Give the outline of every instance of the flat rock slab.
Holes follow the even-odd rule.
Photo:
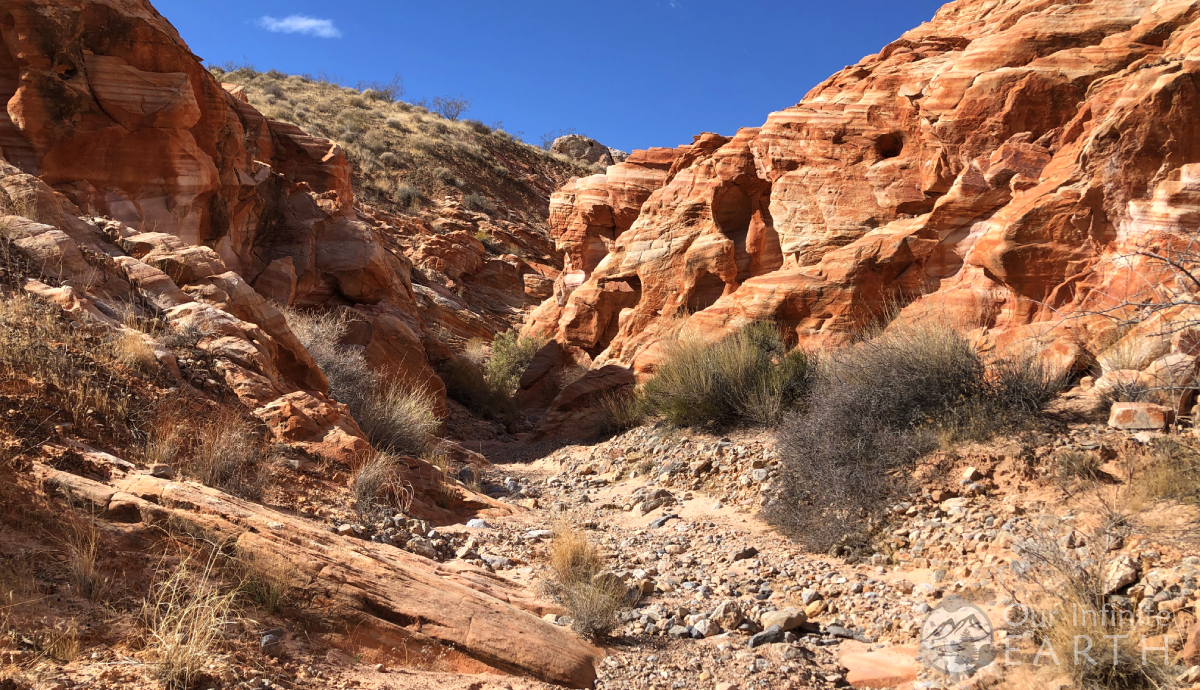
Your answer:
[[[334,627],[350,631],[347,643],[356,650],[374,649],[388,667],[404,667],[409,658],[436,657],[462,674],[497,672],[526,676],[573,688],[591,688],[596,679],[596,664],[603,653],[565,630],[542,620],[550,607],[540,602],[525,587],[460,561],[441,563],[386,545],[343,537],[307,520],[270,509],[191,482],[174,482],[146,475],[134,475],[109,485],[39,465],[36,469],[48,491],[56,491],[92,504],[102,514],[112,508],[113,497],[122,497],[122,522],[164,525],[205,534],[236,545],[237,550],[252,557],[289,563],[308,590],[322,595],[322,615]]]
[[[864,644],[851,646],[848,642],[838,660],[848,669],[846,680],[852,687],[867,688],[893,688],[916,680],[923,667],[915,658],[919,650],[915,647],[895,647],[869,652]]]

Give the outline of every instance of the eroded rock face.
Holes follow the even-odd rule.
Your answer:
[[[696,330],[716,335],[757,319],[778,321],[803,345],[839,344],[893,300],[905,305],[902,320],[947,313],[988,347],[1033,343],[1062,368],[1080,367],[1112,346],[1117,336],[1103,318],[1083,318],[1060,323],[1064,315],[1095,310],[1164,276],[1146,262],[1117,260],[1159,235],[1196,230],[1200,164],[1200,3],[1104,0],[1083,4],[964,0],[943,6],[935,18],[814,88],[802,102],[728,138],[706,133],[679,150],[638,152],[603,175],[573,181],[552,198],[552,229],[568,263],[553,297],[538,309],[527,329],[591,354],[597,367],[615,363],[648,373],[664,325],[685,317]],[[1170,353],[1194,354],[1160,335],[1166,348],[1140,366]],[[1187,317],[1184,309],[1158,317],[1159,322]]]
[[[442,405],[445,390],[429,365],[420,340],[426,329],[411,282],[411,262],[404,252],[387,247],[381,223],[355,212],[348,159],[336,144],[265,117],[213,78],[166,20],[143,1],[23,0],[6,4],[0,31],[0,98],[8,107],[0,116],[0,153],[14,168],[4,184],[10,213],[28,215],[20,199],[38,198],[37,218],[59,229],[59,234],[35,234],[20,241],[57,244],[64,259],[63,271],[78,273],[87,269],[63,237],[97,252],[137,258],[128,267],[173,308],[182,300],[172,287],[264,330],[273,340],[264,357],[277,370],[244,401],[256,408],[269,405],[268,391],[287,396],[301,389],[322,396],[325,381],[270,302],[313,308],[347,305],[362,310],[384,333],[402,333],[402,345],[381,340],[381,348],[402,351],[404,362],[371,359],[375,365],[427,387]],[[102,246],[82,216],[104,216],[133,231],[120,238],[120,250]],[[49,188],[22,192],[35,179]],[[71,210],[56,212],[62,200]]]

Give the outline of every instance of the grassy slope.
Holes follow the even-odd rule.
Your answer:
[[[394,213],[414,214],[447,196],[460,200],[469,195],[480,195],[495,206],[492,215],[545,228],[550,194],[571,178],[603,171],[523,143],[503,131],[472,120],[451,121],[416,105],[388,100],[325,81],[245,68],[229,72],[213,67],[213,74],[224,82],[242,85],[252,105],[271,118],[294,124],[311,133],[330,138],[343,146],[354,168],[354,187],[360,203]],[[426,201],[412,201],[412,189],[419,191]]]

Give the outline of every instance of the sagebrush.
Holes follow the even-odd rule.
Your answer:
[[[880,524],[888,505],[908,491],[909,472],[915,460],[948,440],[983,439],[1030,422],[1064,385],[1063,378],[1036,360],[1036,353],[1020,351],[987,362],[963,333],[935,318],[922,323],[894,326],[871,339],[821,358],[805,409],[787,419],[777,434],[783,456],[777,494],[763,512],[771,522],[812,550],[825,551],[835,546],[858,543]]]

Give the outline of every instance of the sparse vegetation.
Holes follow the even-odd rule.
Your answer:
[[[470,210],[482,213],[493,213],[497,210],[495,204],[485,196],[473,193],[465,196],[462,203],[464,207]]]
[[[546,586],[570,613],[573,629],[584,636],[601,637],[608,635],[616,624],[616,613],[628,607],[627,588],[616,575],[604,569],[602,556],[596,547],[589,542],[584,531],[563,519],[554,525],[555,534],[549,550],[549,564],[555,580]]]
[[[276,614],[280,613],[291,592],[294,580],[295,565],[280,557],[266,554],[239,554],[234,563],[239,582],[239,590],[243,595],[269,613]]]
[[[774,424],[789,410],[802,401],[810,385],[812,363],[809,354],[798,350],[789,352],[777,328],[773,324],[755,323],[714,342],[691,336],[683,336],[668,346],[663,361],[643,391],[646,409],[676,426],[698,427],[719,430],[741,423]]]
[[[342,88],[332,76],[289,76],[275,71],[261,72],[249,66],[232,64],[209,68],[222,81],[241,85],[253,105],[272,118],[296,124],[312,134],[327,137],[341,144],[354,168],[355,192],[361,199],[395,213],[418,212],[427,199],[439,199],[449,194],[462,200],[469,190],[488,203],[479,209],[486,212],[498,206],[522,213],[543,203],[540,199],[571,177],[592,173],[592,169],[568,158],[526,144],[495,126],[462,118],[472,103],[463,97],[444,96],[415,104],[399,101],[404,95],[403,81],[398,77],[387,83],[363,82],[355,89]],[[512,174],[511,170],[538,170],[538,175]]]
[[[235,615],[237,590],[225,591],[216,576],[215,557],[200,567],[194,567],[192,561],[186,558],[174,568],[160,567],[158,580],[144,603],[141,616],[147,631],[147,649],[156,669],[155,675],[167,690],[190,690],[206,679],[205,670],[224,637],[228,624]]]
[[[991,369],[965,336],[946,324],[933,320],[913,325],[896,326],[847,350],[830,354],[820,362],[806,410],[787,419],[777,435],[783,456],[780,494],[764,511],[770,521],[815,552],[859,540],[880,524],[888,503],[908,490],[908,477],[913,461],[948,440],[983,439],[1026,423],[1063,387],[1062,379],[1031,359],[1036,355],[1022,352],[994,362]]]
[[[1092,529],[1053,520],[1043,521],[1037,534],[1017,545],[1015,550],[1022,560],[1013,565],[1022,586],[1010,594],[1025,611],[1049,610],[1061,612],[1044,625],[1010,630],[1010,634],[1028,634],[1036,646],[1052,648],[1057,656],[1054,673],[1066,672],[1075,687],[1085,690],[1149,690],[1170,686],[1171,673],[1161,654],[1142,654],[1143,640],[1166,631],[1155,626],[1156,617],[1140,615],[1109,601],[1109,574],[1121,565],[1115,561],[1124,558],[1118,548],[1132,532],[1129,521],[1120,515],[1109,514]],[[1091,655],[1079,655],[1075,650],[1095,648]]]
[[[243,416],[231,410],[221,410],[215,418],[199,426],[191,452],[182,465],[183,471],[208,486],[222,490],[234,495],[253,500],[261,497],[265,481],[263,462],[266,441],[255,426]]]
[[[485,376],[490,387],[503,394],[510,396],[516,393],[522,375],[536,354],[545,344],[545,340],[521,336],[514,330],[499,334],[493,342],[491,353],[485,368]]]
[[[441,424],[435,413],[435,401],[430,393],[413,385],[395,381],[380,380],[375,383],[364,404],[355,414],[355,418],[372,443],[380,450],[412,456],[418,456],[426,450]]]
[[[433,396],[426,391],[405,383],[392,381],[374,372],[361,351],[340,344],[349,327],[349,316],[339,312],[314,313],[286,309],[285,314],[292,329],[317,362],[329,381],[331,396],[350,407],[353,416],[375,447],[382,451],[413,456],[421,456],[441,424],[435,413]]]
[[[100,559],[102,547],[99,533],[94,516],[86,515],[71,511],[63,524],[65,533],[64,544],[66,555],[66,568],[71,582],[80,596],[92,602],[103,601],[112,581],[100,569]]]
[[[0,300],[0,378],[7,380],[26,378],[39,388],[39,394],[69,415],[75,426],[102,425],[131,437],[130,425],[137,427],[139,412],[134,398],[123,394],[112,365],[120,362],[112,337],[71,327],[58,308],[23,294],[16,294]]]
[[[382,514],[389,517],[397,511],[406,513],[413,499],[413,491],[410,483],[405,480],[406,467],[395,457],[386,453],[376,453],[363,462],[355,473],[353,488],[356,512],[362,519],[367,520]]]
[[[1103,472],[1101,468],[1103,464],[1098,454],[1094,452],[1076,449],[1063,449],[1054,455],[1054,468],[1059,482],[1064,488],[1068,488],[1076,482],[1091,483],[1101,478]]]
[[[1144,503],[1167,500],[1193,504],[1200,503],[1200,449],[1178,437],[1167,437],[1156,440],[1139,453],[1135,461],[1142,466],[1133,472],[1133,490],[1136,498]]]

